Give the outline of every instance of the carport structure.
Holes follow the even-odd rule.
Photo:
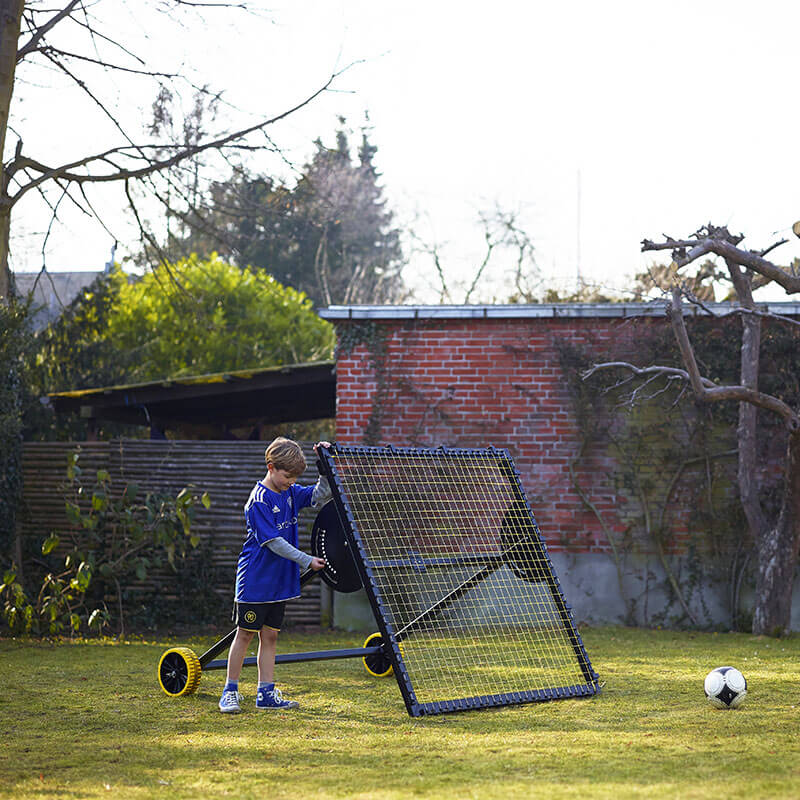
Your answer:
[[[333,360],[170,379],[146,383],[59,392],[48,395],[57,413],[77,413],[89,423],[90,438],[99,421],[149,426],[153,438],[162,438],[165,430],[201,426],[207,427],[203,438],[226,438],[230,429],[251,426],[254,430],[260,423],[275,424],[335,417],[336,383]]]

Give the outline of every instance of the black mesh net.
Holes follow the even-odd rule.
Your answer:
[[[326,456],[339,494],[342,517],[348,520],[369,576],[374,609],[383,619],[391,640],[399,645],[401,668],[406,671],[414,701],[426,712],[450,710],[450,702],[466,698],[481,699],[467,707],[592,694],[597,690],[596,679],[575,628],[508,453],[495,450],[410,450],[336,447]]]

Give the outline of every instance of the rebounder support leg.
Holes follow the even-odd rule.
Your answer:
[[[378,646],[333,650],[301,652],[302,653],[280,654],[276,655],[275,660],[276,664],[305,662],[365,657],[382,652],[383,646]],[[203,666],[203,670],[214,670],[227,668],[227,659],[213,660]],[[246,657],[243,662],[243,666],[253,666],[257,664],[257,657]]]
[[[214,657],[230,646],[236,634],[237,628],[235,628],[227,634],[199,657],[200,664],[203,669],[207,669],[211,668],[216,669],[220,667],[209,667]],[[301,588],[313,579],[317,573],[312,570],[308,570],[300,576],[300,582]]]
[[[376,646],[322,651],[314,651],[290,654],[277,654],[275,660],[275,664],[288,663],[294,663],[351,658],[361,658],[379,654],[384,650],[381,644]],[[227,668],[228,659],[213,659],[231,645],[238,629],[234,628],[199,657],[199,664],[203,670],[218,670]],[[301,575],[300,581],[302,586],[309,582],[317,573],[309,570]],[[243,662],[243,666],[253,666],[257,664],[257,657],[246,657]]]

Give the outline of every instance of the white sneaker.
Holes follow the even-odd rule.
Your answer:
[[[240,692],[232,690],[224,690],[219,703],[219,710],[224,713],[239,713],[241,710],[240,703],[242,696]]]

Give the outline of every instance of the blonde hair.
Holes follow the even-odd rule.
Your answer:
[[[293,440],[283,437],[278,437],[268,446],[265,452],[265,461],[267,465],[272,464],[275,469],[284,470],[288,475],[299,476],[306,470],[306,460],[300,446]]]

